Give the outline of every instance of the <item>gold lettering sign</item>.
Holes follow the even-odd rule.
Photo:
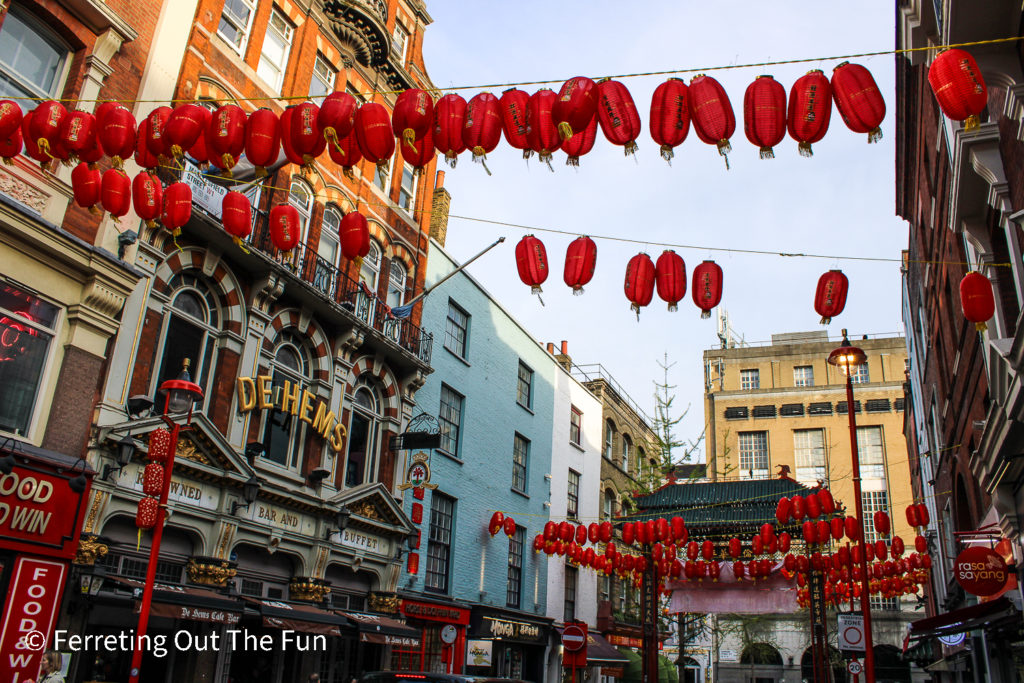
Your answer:
[[[272,377],[265,375],[255,377],[239,377],[236,382],[238,411],[244,413],[257,409],[261,410],[272,409],[287,412],[305,422],[326,441],[334,452],[340,452],[344,445],[347,429],[337,419],[324,401],[317,401],[314,394],[299,384],[286,380],[276,393],[272,382]]]

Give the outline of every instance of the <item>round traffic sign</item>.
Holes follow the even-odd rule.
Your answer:
[[[442,628],[440,636],[442,641],[446,644],[451,644],[455,642],[457,634],[456,628],[453,625],[449,624]]]
[[[863,670],[862,664],[858,660],[854,659],[848,662],[848,672],[854,675],[860,674]]]
[[[586,634],[579,626],[573,625],[567,625],[564,629],[562,635],[562,643],[566,650],[573,652],[581,650],[584,646],[586,642]]]

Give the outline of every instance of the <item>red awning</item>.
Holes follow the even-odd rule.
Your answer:
[[[254,605],[259,609],[264,626],[285,630],[291,630],[309,633],[336,636],[341,636],[340,627],[349,624],[345,618],[333,612],[310,605],[274,600],[267,600],[248,598],[243,598],[248,602]]]
[[[595,666],[616,665],[626,664],[629,660],[621,654],[617,648],[610,643],[599,633],[588,630],[587,645],[587,663]],[[557,625],[556,629],[560,635],[565,627]]]
[[[421,640],[420,631],[384,615],[342,611],[338,613],[356,625],[360,633],[360,641],[377,644],[392,645],[407,648],[420,648]]]
[[[952,635],[980,628],[989,629],[1000,626],[1007,621],[1015,621],[1020,619],[1020,613],[1008,598],[1002,597],[994,601],[986,602],[915,621],[910,624],[910,639],[916,639]]]
[[[150,615],[159,617],[234,625],[240,621],[243,606],[238,600],[205,588],[182,585],[156,583],[154,587]],[[120,577],[107,577],[112,581],[130,589],[136,597],[140,597],[144,586],[142,582]],[[135,610],[141,609],[141,604],[137,602]]]

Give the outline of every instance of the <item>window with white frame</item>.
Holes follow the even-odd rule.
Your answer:
[[[622,437],[622,451],[621,466],[623,470],[628,473],[630,472],[631,461],[633,453],[633,446],[631,438],[625,434]]]
[[[388,291],[387,292],[386,303],[389,307],[393,308],[403,305],[407,283],[407,269],[404,263],[394,256],[390,261]]]
[[[449,589],[450,549],[453,532],[455,509],[455,499],[435,491],[431,494],[431,506],[425,577],[425,590],[437,593],[447,593]]]
[[[10,5],[0,30],[0,97],[52,98],[59,95],[65,79],[68,62],[71,52],[67,45],[47,26],[17,5]],[[27,103],[21,107],[27,110],[35,103]]]
[[[606,419],[605,440],[603,452],[604,457],[609,460],[613,460],[613,451],[615,435],[616,431],[615,426],[611,419]]]
[[[813,366],[808,365],[804,366],[794,366],[794,386],[801,387],[808,387],[814,385]]]
[[[413,211],[416,192],[417,182],[413,167],[410,164],[403,162],[402,177],[398,203],[399,207],[411,213]]]
[[[406,60],[407,51],[410,33],[402,24],[396,21],[395,29],[393,35],[392,50],[404,66]]]
[[[256,0],[225,0],[218,28],[216,32],[240,54],[243,54],[249,38],[256,6]]]
[[[352,400],[352,413],[348,435],[348,451],[345,466],[345,483],[348,488],[377,481],[378,455],[382,407],[379,393],[375,388],[365,384],[357,387]]]
[[[524,407],[529,408],[532,406],[532,387],[533,371],[520,360],[518,368],[517,391],[517,402]]]
[[[569,439],[571,443],[577,446],[581,445],[582,412],[574,406],[571,406],[570,413],[570,420]]]
[[[325,209],[322,221],[317,254],[318,258],[313,283],[321,292],[329,295],[333,292],[339,260],[340,250],[339,231],[342,214],[335,206],[330,205]]]
[[[580,480],[581,476],[579,472],[569,469],[567,483],[567,517],[571,519],[577,519],[579,512],[579,496]]]
[[[566,563],[565,568],[564,602],[563,623],[569,623],[576,619],[577,588],[578,578],[578,569]]]
[[[390,180],[394,167],[396,154],[392,156],[384,165],[378,165],[375,170],[374,181],[377,187],[387,195],[390,191]]]
[[[741,389],[745,390],[758,389],[759,387],[759,369],[745,369],[740,372]]]
[[[360,282],[366,285],[369,290],[375,293],[378,288],[381,256],[381,250],[377,243],[371,239],[368,254],[363,258],[360,270]]]
[[[276,92],[280,92],[283,82],[283,77],[289,57],[294,28],[280,10],[275,7],[272,11],[265,36],[257,69],[257,74]]]
[[[313,207],[313,193],[309,186],[303,181],[293,177],[290,187],[289,198],[289,203],[293,205],[298,211],[300,219],[299,234],[300,232],[299,244],[304,243],[307,229],[312,215]]]
[[[739,477],[753,479],[767,478],[769,474],[768,439],[768,433],[765,431],[739,432]]]
[[[882,426],[865,426],[857,428],[857,445],[859,457],[861,479],[874,479],[884,481],[886,476],[882,432]]]
[[[273,359],[270,364],[274,408],[264,412],[263,437],[264,457],[279,465],[294,469],[300,466],[299,459],[307,431],[307,424],[298,418],[303,390],[309,386],[312,378],[310,355],[306,343],[292,327],[282,331],[275,342]]]
[[[315,59],[309,90],[309,96],[311,101],[320,106],[326,96],[334,92],[336,79],[337,75],[337,71],[323,55],[318,53]]]
[[[517,609],[521,607],[522,588],[523,560],[525,541],[525,527],[516,526],[515,533],[509,539],[507,585],[506,606]]]
[[[190,379],[204,389],[204,402],[208,392],[210,370],[217,343],[216,337],[220,332],[221,316],[218,302],[205,277],[195,270],[187,270],[174,275],[168,284],[172,293],[169,307],[165,307],[164,331],[161,344],[159,370],[150,389],[155,392],[164,381],[179,378],[184,362],[188,359]]]
[[[853,366],[851,376],[851,383],[856,384],[870,382],[869,373],[869,367],[868,363],[865,363]]]
[[[13,283],[0,281],[0,432],[29,437],[36,414],[42,407],[39,400],[44,377],[47,373],[48,362],[54,349],[52,344],[61,309],[44,301],[26,289]]]
[[[527,477],[530,441],[518,433],[514,435],[513,456],[513,467],[512,488],[522,493],[527,493]]]
[[[825,460],[824,433],[823,429],[802,429],[793,431],[796,470],[795,477],[799,483],[815,486],[819,481],[828,484]]]
[[[443,383],[441,390],[439,422],[441,441],[440,448],[452,456],[459,456],[459,435],[464,402],[464,397]]]
[[[449,299],[444,345],[447,349],[461,358],[466,358],[468,338],[469,314]]]
[[[614,492],[610,489],[606,489],[603,496],[602,505],[602,515],[603,519],[609,521],[613,519],[615,511],[615,504],[616,500]]]
[[[885,512],[891,516],[888,500],[887,491],[862,491],[864,540],[869,543],[873,543],[881,538],[875,527],[874,520],[874,513],[880,511]]]

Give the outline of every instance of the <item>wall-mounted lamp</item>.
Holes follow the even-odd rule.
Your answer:
[[[111,475],[122,470],[131,460],[137,449],[137,444],[129,433],[123,436],[117,443],[117,456],[116,454],[117,465],[105,464],[102,474],[101,479],[108,481]]]
[[[16,463],[15,460],[14,455],[10,453],[0,459],[0,474],[7,475],[11,474]]]
[[[262,485],[261,481],[254,475],[243,485],[243,494],[244,504],[238,501],[233,501],[230,513],[233,517],[237,512],[241,508],[248,508],[257,499],[258,493]]]
[[[81,461],[82,465],[82,471],[74,477],[69,480],[68,484],[72,491],[77,494],[82,494],[86,489],[88,482],[84,474],[85,469],[88,465],[84,458],[79,458],[71,467],[72,473]]]
[[[311,487],[316,488],[322,485],[323,480],[327,478],[330,474],[329,470],[321,468],[313,469],[307,476],[307,479]]]
[[[83,572],[80,576],[80,591],[83,596],[95,597],[99,592],[106,576],[106,569],[101,566],[94,566],[91,572]]]
[[[250,464],[258,457],[262,456],[265,452],[266,448],[264,444],[256,441],[252,441],[247,444],[244,451],[245,457],[249,460]]]
[[[150,396],[144,395],[137,395],[129,397],[125,405],[125,411],[131,419],[137,419],[141,417],[146,413],[150,413],[153,409],[154,405],[154,401]]]
[[[328,541],[334,532],[342,532],[347,528],[352,513],[346,505],[342,504],[335,512],[335,523],[333,528],[329,528],[325,537]]]
[[[413,530],[408,533],[406,539],[406,543],[409,550],[414,550],[418,548],[420,544],[420,532],[417,530]]]

